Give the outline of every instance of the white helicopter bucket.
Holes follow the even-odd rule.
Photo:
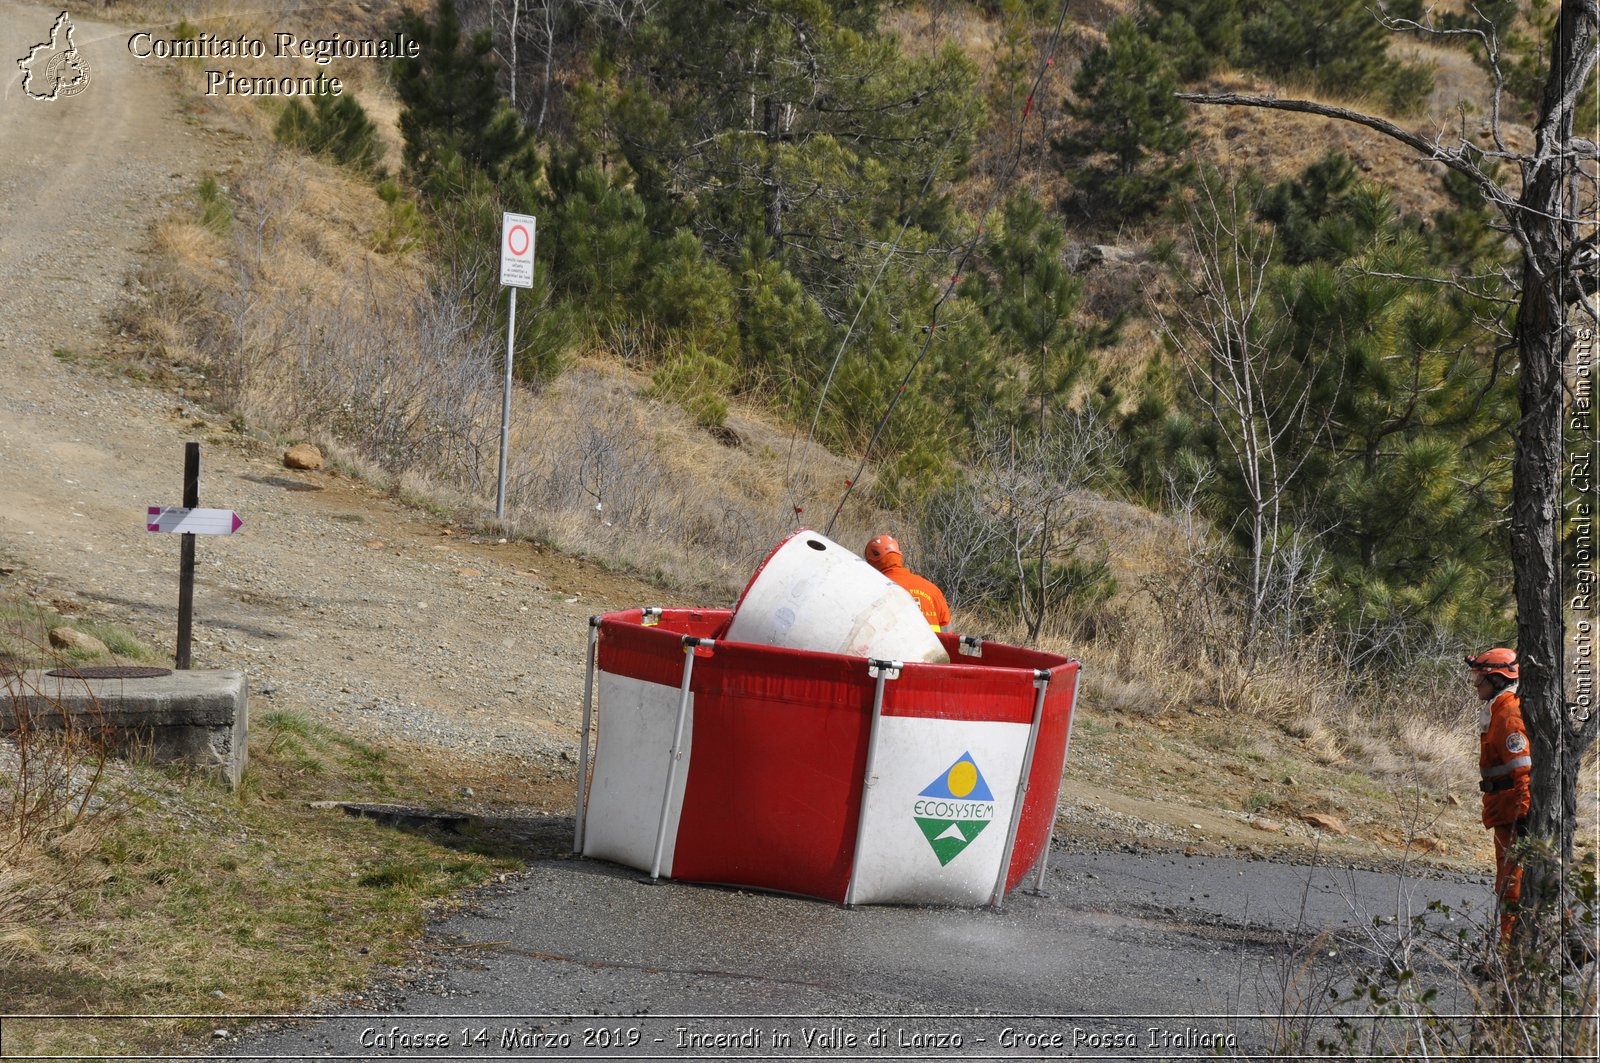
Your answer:
[[[755,573],[736,606],[725,638],[731,641],[904,662],[949,663],[950,658],[913,598],[854,552],[816,532],[801,529],[778,546]]]

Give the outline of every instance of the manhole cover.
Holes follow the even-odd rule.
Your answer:
[[[428,809],[414,806],[373,804],[352,802],[333,801],[329,802],[312,802],[312,807],[325,808],[338,808],[348,815],[363,818],[372,819],[383,825],[413,828],[428,827],[437,827],[447,831],[458,832],[473,818],[468,814],[444,810]]]
[[[92,666],[80,668],[67,667],[50,670],[46,674],[53,677],[84,679],[132,679],[161,677],[171,675],[173,670],[167,668],[132,666]]]

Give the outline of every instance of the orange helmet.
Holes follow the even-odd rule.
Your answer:
[[[903,563],[902,551],[896,539],[888,535],[879,535],[869,540],[863,552],[865,559],[875,568],[882,570],[891,564],[891,557],[896,561]]]
[[[1498,647],[1489,650],[1475,657],[1469,656],[1464,659],[1469,668],[1478,673],[1500,675],[1510,680],[1518,680],[1519,674],[1516,651]]]

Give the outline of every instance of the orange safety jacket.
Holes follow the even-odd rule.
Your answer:
[[[1531,749],[1521,712],[1516,686],[1512,685],[1496,696],[1487,708],[1480,736],[1480,789],[1483,794],[1482,824],[1491,828],[1511,825],[1527,814],[1530,804]]]
[[[904,566],[892,564],[881,570],[883,575],[907,591],[917,603],[927,621],[935,632],[948,631],[950,624],[950,610],[945,598],[939,588],[932,582],[914,573]]]

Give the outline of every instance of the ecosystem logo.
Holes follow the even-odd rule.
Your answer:
[[[967,751],[921,792],[913,804],[913,816],[942,866],[946,866],[967,847],[994,819],[995,805],[991,790],[971,755]]]
[[[17,63],[23,74],[21,85],[23,91],[30,99],[50,101],[79,94],[88,87],[90,67],[73,41],[74,27],[67,12],[63,10],[52,26],[48,40],[34,46]]]

